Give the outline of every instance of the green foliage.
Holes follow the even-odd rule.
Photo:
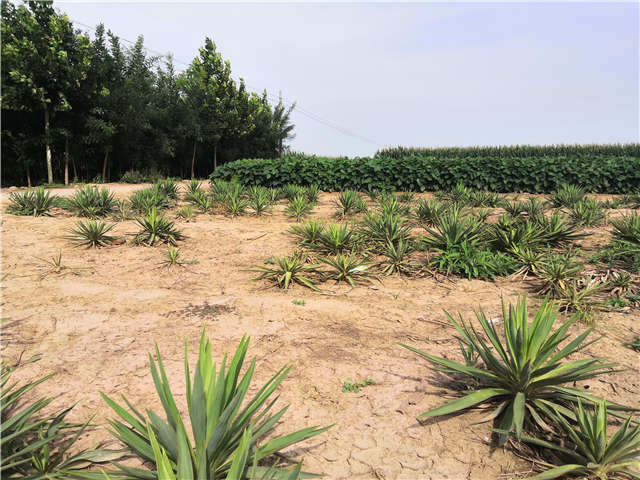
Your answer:
[[[640,246],[640,214],[634,212],[631,214],[618,219],[611,219],[610,222],[613,227],[612,233],[615,238],[623,241],[627,241],[636,244]]]
[[[638,458],[640,451],[640,425],[631,426],[632,418],[628,417],[612,437],[607,434],[608,410],[606,401],[598,401],[591,411],[583,406],[583,402],[579,400],[573,410],[574,422],[569,421],[561,415],[552,415],[553,421],[559,428],[561,435],[556,435],[555,442],[527,436],[522,437],[522,441],[544,448],[552,458],[554,466],[537,475],[528,478],[532,480],[542,480],[558,478],[566,479],[571,477],[608,479],[621,478],[640,478],[640,462]]]
[[[304,195],[303,193],[292,198],[287,206],[284,211],[290,216],[294,217],[296,221],[300,221],[303,217],[309,214],[314,208],[314,204],[310,203]]]
[[[207,213],[211,210],[213,206],[213,202],[212,198],[202,191],[196,191],[189,194],[189,199],[188,201],[195,205],[202,213]]]
[[[623,144],[617,143],[615,144],[592,144],[582,145],[578,144],[534,145],[517,145],[454,147],[405,147],[401,146],[385,148],[376,152],[375,157],[398,158],[410,156],[424,156],[440,158],[461,157],[471,158],[479,157],[514,158],[545,157],[590,157],[596,155],[613,155],[639,157],[640,153],[640,143],[629,143]]]
[[[481,366],[473,367],[451,360],[435,356],[406,345],[402,346],[416,353],[435,365],[438,370],[448,375],[464,377],[468,383],[479,387],[465,393],[462,397],[423,413],[420,418],[435,417],[465,411],[478,405],[489,404],[493,411],[483,421],[497,420],[500,432],[498,443],[502,446],[508,438],[508,432],[515,432],[517,439],[522,439],[523,431],[530,431],[537,428],[548,429],[548,419],[558,411],[571,419],[573,415],[569,408],[580,400],[592,403],[601,400],[570,384],[604,375],[617,365],[601,357],[592,357],[567,361],[568,357],[582,350],[594,341],[584,342],[593,329],[585,331],[569,342],[561,345],[569,337],[568,330],[573,321],[567,321],[557,329],[553,329],[556,318],[553,304],[545,301],[536,312],[533,321],[529,324],[526,300],[523,296],[515,305],[503,302],[504,342],[500,338],[497,329],[481,309],[475,313],[482,330],[479,330],[463,320],[457,321],[447,312],[447,318],[456,329],[462,342],[467,346],[472,346],[482,360]],[[609,403],[610,408],[617,410],[634,410],[627,407]]]
[[[293,305],[300,306],[304,306],[306,305],[306,301],[303,299],[293,299],[292,302]]]
[[[142,218],[137,218],[136,221],[140,229],[134,238],[134,243],[139,244],[143,244],[149,246],[153,246],[159,243],[167,243],[176,246],[177,242],[186,238],[176,226],[174,222],[166,218],[161,212],[159,215],[155,206],[148,215]]]
[[[249,205],[249,201],[245,198],[238,192],[232,191],[227,197],[224,203],[225,209],[228,215],[232,217],[236,217],[245,214],[247,209]]]
[[[439,222],[434,228],[424,227],[428,234],[420,239],[423,248],[445,251],[459,246],[463,243],[470,245],[479,241],[484,231],[484,225],[474,217],[463,216],[462,212],[459,208],[454,208],[441,215]]]
[[[338,254],[332,258],[319,258],[321,262],[329,267],[329,271],[326,272],[328,277],[338,282],[343,281],[348,283],[354,288],[358,282],[367,281],[373,275],[369,269],[371,262],[366,259],[359,259],[353,251],[349,254]]]
[[[90,219],[84,222],[79,220],[76,224],[76,228],[70,230],[68,235],[63,238],[65,238],[72,241],[76,246],[85,246],[88,248],[96,247],[97,248],[110,245],[116,238],[115,236],[107,235],[115,226],[115,224],[108,225],[104,222],[99,220],[92,220]]]
[[[640,352],[640,335],[633,340],[632,341],[627,343],[623,343],[623,347],[624,346],[633,350],[637,352]]]
[[[117,205],[115,209],[114,219],[118,221],[125,221],[129,219],[131,215],[131,209],[132,211],[131,205],[129,201],[125,199],[117,200]]]
[[[94,464],[117,459],[122,455],[118,452],[106,450],[97,445],[91,448],[78,450],[77,441],[87,431],[89,421],[83,424],[70,423],[65,419],[74,406],[59,411],[50,413],[49,405],[54,398],[33,398],[36,387],[50,379],[51,375],[21,384],[11,378],[15,371],[22,366],[39,360],[40,356],[35,356],[27,361],[14,367],[3,363],[1,367],[0,380],[0,411],[2,435],[0,439],[0,474],[7,479],[30,479],[69,478],[77,471]]]
[[[165,192],[156,186],[143,189],[134,192],[129,199],[132,210],[141,214],[146,215],[154,209],[162,209],[170,207],[170,202]]]
[[[520,216],[526,212],[525,208],[525,203],[519,200],[509,201],[505,199],[501,202],[499,206],[503,208],[508,215],[515,218]]]
[[[110,214],[115,210],[117,203],[114,194],[105,188],[99,189],[93,186],[86,186],[85,188],[77,190],[73,196],[64,201],[64,208],[73,212],[76,216],[94,218],[99,217],[103,217]]]
[[[149,355],[152,377],[167,420],[149,409],[146,418],[124,397],[127,408],[104,394],[103,398],[119,418],[110,422],[114,435],[136,456],[155,465],[154,471],[117,464],[121,473],[132,479],[202,478],[207,479],[221,478],[236,479],[244,478],[247,456],[256,463],[289,447],[323,432],[328,428],[310,427],[280,436],[272,435],[274,428],[285,414],[288,406],[275,412],[271,411],[276,399],[270,398],[289,372],[290,366],[281,367],[253,396],[248,395],[257,362],[252,360],[247,369],[243,368],[250,338],[243,337],[227,367],[226,354],[219,365],[213,362],[212,346],[203,333],[200,343],[197,363],[192,376],[185,344],[185,369],[188,422],[181,415],[170,387],[160,352],[156,344],[155,356]],[[261,475],[267,469],[256,466],[256,471]],[[238,458],[238,451],[243,452],[244,461]]]
[[[594,281],[579,281],[574,280],[566,285],[556,296],[557,297],[556,304],[561,312],[570,313],[574,313],[576,318],[587,323],[593,322],[597,311],[602,306],[602,302],[598,297],[605,285]]]
[[[552,246],[563,246],[580,239],[584,238],[587,234],[581,232],[581,227],[577,225],[572,225],[566,216],[562,216],[558,213],[554,213],[548,217],[543,215],[532,218],[541,231],[545,244]]]
[[[205,193],[202,184],[199,180],[195,179],[191,179],[186,188],[185,197],[185,201],[191,201],[192,196],[201,193]]]
[[[170,178],[166,178],[166,179],[158,181],[154,184],[154,188],[158,189],[162,194],[168,198],[175,201],[178,197],[178,185],[174,179]]]
[[[343,382],[342,392],[344,393],[348,392],[359,393],[360,389],[364,388],[371,385],[375,385],[376,382],[373,379],[367,378],[361,381],[355,381],[349,378]]]
[[[586,198],[586,190],[582,187],[570,184],[561,184],[552,194],[550,198],[551,204],[555,207],[570,207]]]
[[[339,254],[353,249],[356,245],[358,241],[356,232],[347,224],[342,225],[331,223],[328,228],[319,234],[316,242],[312,244],[308,244],[307,247],[320,252],[334,254]]]
[[[196,215],[195,211],[191,205],[185,205],[177,210],[176,215],[179,218],[183,219],[188,222],[194,219]]]
[[[584,268],[584,264],[575,260],[575,256],[570,253],[566,254],[557,254],[552,256],[548,256],[546,260],[537,267],[537,276],[542,280],[542,285],[538,292],[541,295],[550,294],[555,297],[562,297],[569,284],[580,276]]]
[[[129,170],[124,173],[121,177],[119,181],[122,183],[140,184],[141,183],[154,183],[161,180],[162,176],[157,170],[148,169],[144,171],[134,170]]]
[[[437,199],[428,199],[430,200],[420,199],[418,202],[415,211],[415,216],[419,223],[429,226],[433,226],[437,224],[440,216],[445,212],[446,206]]]
[[[304,188],[304,195],[305,197],[309,202],[314,204],[318,202],[320,191],[319,187],[317,184],[313,184]]]
[[[249,207],[253,210],[256,215],[261,216],[269,210],[272,204],[269,193],[266,188],[262,187],[254,187],[249,189]]]
[[[396,245],[400,242],[408,243],[411,235],[411,227],[405,224],[402,218],[395,214],[381,214],[369,212],[363,219],[360,225],[359,230],[363,240],[371,244],[374,251],[383,251],[389,243]]]
[[[485,191],[472,191],[469,196],[468,199],[469,206],[474,207],[496,207],[500,205],[501,201],[500,196],[496,193]]]
[[[640,273],[640,246],[638,243],[621,240],[614,240],[607,245],[601,248],[599,252],[595,254],[591,260],[597,263],[603,263],[609,268],[622,268],[633,273]]]
[[[9,197],[10,205],[7,207],[6,212],[14,215],[30,216],[52,216],[49,212],[51,208],[55,206],[58,196],[50,196],[50,192],[41,187],[34,190],[28,190],[22,193],[16,192],[10,192]]]
[[[299,196],[305,196],[305,190],[302,186],[295,184],[289,184],[285,185],[282,189],[282,194],[284,198],[290,201]]]
[[[547,209],[546,203],[536,197],[530,196],[524,206],[524,211],[526,212],[530,219],[537,220],[543,217],[544,213]]]
[[[390,193],[382,193],[377,201],[377,207],[381,215],[386,216],[408,216],[411,211],[411,205],[400,202],[396,196]]]
[[[307,287],[313,290],[318,290],[312,277],[313,275],[318,273],[319,264],[310,264],[306,263],[306,257],[299,252],[294,252],[293,255],[273,258],[274,262],[270,262],[274,267],[259,266],[249,270],[261,274],[254,280],[259,280],[266,279],[275,282],[279,288],[286,289],[296,283]]]
[[[322,234],[325,232],[325,225],[320,220],[312,219],[302,224],[293,225],[288,231],[297,237],[298,237],[301,242],[307,244],[313,244],[317,242]]]
[[[415,272],[418,266],[417,264],[411,262],[406,258],[408,253],[410,250],[410,244],[404,240],[400,239],[396,244],[389,242],[387,243],[386,248],[382,253],[384,258],[379,264],[382,274],[386,275],[390,275],[397,273],[409,275]]]
[[[528,220],[516,219],[510,216],[502,216],[497,223],[490,225],[487,231],[488,242],[494,249],[504,252],[527,249],[537,249],[545,240],[544,235],[540,228],[535,222]]]
[[[343,191],[348,189],[365,192],[379,190],[410,191],[449,191],[460,182],[470,188],[495,192],[515,192],[548,193],[557,189],[563,181],[581,185],[589,191],[595,193],[621,193],[628,192],[640,183],[640,156],[601,153],[588,156],[577,155],[564,158],[538,156],[526,157],[467,157],[463,156],[445,157],[411,156],[396,158],[323,158],[312,156],[287,156],[276,159],[245,159],[223,165],[211,174],[214,179],[242,178],[246,184],[278,187],[289,184],[309,185],[318,184],[323,191]]]
[[[507,276],[517,271],[520,265],[514,258],[499,252],[494,252],[479,248],[476,242],[464,240],[457,244],[450,245],[445,249],[436,249],[436,255],[428,261],[429,268],[436,268],[448,275],[453,274],[471,279],[478,278],[486,280],[493,279],[498,276]]]
[[[570,205],[568,209],[569,216],[573,223],[580,225],[589,227],[599,225],[605,221],[606,216],[603,205],[596,199],[586,197]]]
[[[334,201],[337,209],[336,211],[336,215],[341,218],[351,215],[355,213],[359,213],[359,209],[361,206],[362,201],[359,193],[355,191],[351,190],[346,190],[339,193],[338,199]]]

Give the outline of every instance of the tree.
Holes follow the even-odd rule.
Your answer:
[[[3,43],[2,47],[3,69],[8,72],[3,85],[3,106],[14,110],[41,111],[43,118],[45,152],[48,182],[53,183],[53,176],[51,152],[51,117],[57,111],[63,111],[72,108],[68,100],[69,92],[75,88],[79,88],[86,75],[90,62],[90,43],[88,37],[76,32],[66,15],[57,13],[53,8],[51,1],[28,1],[28,7],[21,5],[16,7],[3,0],[2,5],[2,31]]]

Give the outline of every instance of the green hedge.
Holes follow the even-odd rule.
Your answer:
[[[278,187],[288,184],[310,185],[317,184],[324,191],[388,189],[398,191],[425,191],[448,190],[459,182],[476,189],[484,189],[499,192],[516,192],[549,193],[563,183],[578,184],[595,193],[624,193],[638,190],[640,186],[640,157],[594,155],[590,156],[505,158],[484,157],[445,158],[414,156],[399,158],[328,158],[305,156],[297,156],[272,159],[246,159],[224,164],[211,174],[211,179],[236,180],[246,185],[260,185],[270,187]]]
[[[617,156],[627,156],[640,157],[640,143],[629,143],[621,144],[569,144],[547,145],[515,145],[493,146],[449,147],[407,147],[401,146],[386,148],[376,152],[375,157],[383,157],[400,158],[410,156],[454,158],[455,157],[488,157],[495,158],[552,157],[592,156],[596,155]]]

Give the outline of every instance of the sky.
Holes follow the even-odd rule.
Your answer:
[[[54,5],[73,20],[93,27],[101,22],[121,38],[134,41],[139,34],[144,36],[145,46],[155,52],[172,53],[180,70],[194,58],[207,36],[212,37],[224,58],[230,61],[234,78],[243,78],[251,91],[267,90],[275,102],[281,92],[285,102],[298,102],[292,115],[296,136],[290,143],[292,150],[331,156],[370,156],[379,148],[396,145],[417,146],[640,142],[639,105],[639,3],[427,3],[393,4],[382,3],[322,4],[282,3],[85,2],[57,0]]]

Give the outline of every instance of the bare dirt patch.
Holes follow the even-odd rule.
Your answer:
[[[429,365],[396,344],[401,341],[441,356],[460,357],[453,329],[445,323],[443,309],[470,317],[480,305],[491,319],[501,316],[500,295],[511,299],[528,288],[526,282],[439,281],[433,278],[404,279],[396,276],[358,288],[327,284],[331,294],[319,294],[298,286],[287,292],[251,280],[254,274],[242,270],[263,264],[265,258],[292,252],[296,242],[286,231],[294,222],[282,214],[282,204],[270,216],[230,218],[200,214],[194,222],[176,222],[188,237],[180,246],[183,257],[200,261],[182,268],[157,268],[166,253],[166,246],[151,248],[126,244],[98,250],[73,249],[61,236],[78,220],[65,214],[43,219],[2,214],[3,316],[11,320],[4,328],[2,356],[10,362],[23,355],[42,354],[42,360],[26,368],[25,375],[56,374],[46,385],[46,394],[55,397],[55,407],[79,402],[71,417],[80,420],[95,414],[95,422],[103,426],[112,413],[99,396],[100,390],[114,397],[124,393],[137,407],[160,409],[148,368],[148,355],[158,343],[178,401],[185,407],[183,360],[185,338],[193,355],[204,327],[218,357],[233,350],[244,333],[251,335],[250,355],[258,358],[256,385],[268,379],[282,364],[292,364],[291,373],[280,388],[280,404],[291,404],[282,432],[311,425],[336,424],[331,430],[289,453],[303,457],[305,470],[324,474],[329,479],[489,479],[528,471],[529,466],[508,452],[490,449],[487,425],[471,425],[474,415],[449,418],[421,426],[414,417],[441,402],[449,392],[435,382]],[[585,355],[608,355],[627,369],[588,384],[590,391],[621,403],[638,405],[640,363],[638,354],[620,345],[640,333],[637,309],[626,313],[603,312],[596,327],[603,340],[588,348]],[[59,253],[72,272],[42,275],[42,260]],[[341,391],[344,380],[371,378],[377,383],[355,393]],[[333,211],[332,195],[323,194],[313,216],[329,219]],[[115,185],[106,185],[121,198],[143,186]],[[133,220],[117,224],[115,234],[124,235],[136,231]],[[86,442],[109,438],[104,428],[93,430]],[[599,242],[606,241],[607,234],[593,236]],[[60,189],[55,194],[70,194],[73,189]],[[292,299],[305,300],[305,305],[293,305]],[[575,325],[574,334],[585,329],[584,325]],[[2,193],[2,209],[6,206],[6,191]]]

